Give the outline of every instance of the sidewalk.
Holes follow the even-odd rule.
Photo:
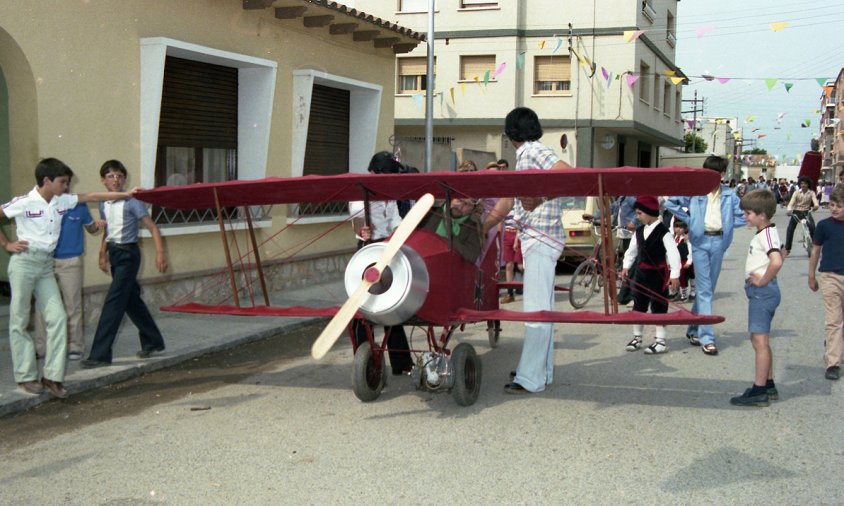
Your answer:
[[[165,352],[147,359],[139,359],[134,355],[140,348],[136,327],[125,317],[114,346],[114,361],[112,366],[92,369],[81,369],[78,361],[69,361],[64,384],[70,393],[69,399],[73,400],[73,395],[181,363],[201,355],[226,349],[295,329],[316,320],[312,318],[249,317],[179,313],[159,313],[155,318],[164,336],[167,348]],[[13,375],[8,333],[8,321],[4,315],[3,322],[4,328],[0,332],[0,417],[26,410],[41,403],[53,400],[53,396],[46,392],[38,396],[27,395],[18,388]],[[298,305],[321,307],[344,302],[346,296],[341,281],[313,286],[269,294],[272,305]],[[90,348],[95,328],[88,328],[86,332],[86,346]]]

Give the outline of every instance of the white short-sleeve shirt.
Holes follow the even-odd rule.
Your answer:
[[[771,251],[779,251],[781,246],[780,240],[775,225],[771,225],[756,233],[750,243],[745,268],[745,278],[749,277],[751,273],[756,273],[761,276],[765,273],[770,262],[769,255]]]
[[[370,220],[372,239],[370,240],[377,241],[382,240],[389,236],[398,226],[401,221],[397,205],[395,201],[370,201]],[[351,201],[349,204],[349,211],[352,218],[364,218],[364,211],[365,207],[363,201]],[[362,239],[358,235],[357,239]]]
[[[75,207],[78,202],[78,196],[74,194],[66,194],[55,196],[48,203],[40,194],[36,186],[26,195],[20,196],[3,205],[2,210],[5,215],[16,222],[17,239],[27,242],[30,249],[49,252],[54,252],[60,234],[62,218],[66,212]]]

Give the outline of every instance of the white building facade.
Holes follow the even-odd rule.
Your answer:
[[[416,137],[424,136],[425,94],[432,87],[434,95],[434,137],[451,138],[452,148],[492,152],[513,162],[513,149],[502,135],[504,116],[515,107],[526,106],[536,110],[544,129],[543,143],[554,146],[564,161],[580,167],[656,166],[658,146],[681,146],[683,137],[681,89],[684,76],[675,64],[677,0],[646,0],[640,3],[621,0],[598,0],[591,2],[548,0],[514,1],[439,0],[435,13],[435,84],[429,87],[425,75],[427,45],[421,44],[414,51],[397,57],[395,101],[396,135]],[[421,32],[427,31],[427,0],[356,0],[353,6]]]

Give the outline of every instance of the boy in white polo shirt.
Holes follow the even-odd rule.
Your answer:
[[[772,355],[769,339],[772,320],[781,298],[776,276],[782,265],[781,243],[775,227],[771,220],[776,211],[776,201],[774,196],[768,189],[756,189],[746,194],[742,199],[740,204],[749,225],[758,231],[750,242],[745,268],[746,279],[745,290],[749,302],[748,317],[748,329],[755,354],[755,373],[754,384],[741,395],[730,399],[732,405],[764,407],[769,405],[769,400],[778,400],[778,394],[773,380]]]
[[[53,271],[53,253],[58,240],[63,216],[78,203],[128,198],[133,192],[102,192],[83,194],[66,194],[73,172],[67,165],[54,157],[40,161],[35,170],[36,187],[27,194],[14,199],[0,207],[0,215],[15,220],[17,240],[11,242],[0,229],[0,245],[11,254],[8,270],[12,295],[10,307],[9,332],[15,378],[20,388],[26,393],[39,395],[45,386],[56,398],[67,397],[67,391],[62,385],[65,373],[67,340],[67,320],[60,293]],[[33,294],[37,305],[45,320],[47,332],[46,353],[42,379],[39,383],[34,340],[26,330],[30,317],[31,301]]]

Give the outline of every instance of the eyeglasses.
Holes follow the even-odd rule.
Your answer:
[[[105,178],[115,180],[121,180],[125,179],[126,176],[122,175],[124,174],[115,173],[110,173],[105,175]]]

